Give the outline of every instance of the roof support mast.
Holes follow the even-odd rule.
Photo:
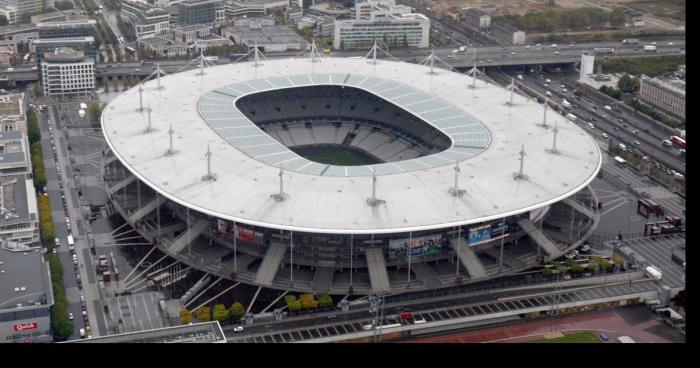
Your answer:
[[[143,89],[143,85],[140,81],[139,84],[139,91],[138,89],[139,95],[139,107],[138,111],[141,112],[143,111],[142,95],[144,90]]]
[[[212,153],[211,155],[209,144],[207,147],[207,151],[205,155],[207,159],[207,175],[203,176],[202,179],[204,181],[215,181],[216,179],[216,175],[212,173],[211,166],[211,161]]]
[[[178,152],[173,149],[173,136],[174,132],[172,128],[172,122],[168,131],[169,137],[169,148],[166,152],[166,156],[171,156],[177,153]]]
[[[454,183],[454,187],[449,189],[449,193],[453,196],[456,197],[460,197],[467,191],[460,189],[459,190],[458,182],[460,170],[459,165],[459,161],[456,161],[454,170],[455,172]]]
[[[385,201],[376,197],[376,182],[377,182],[375,170],[372,167],[372,196],[366,200],[367,204],[372,207],[376,207],[384,203],[385,203]]]
[[[288,194],[284,192],[283,185],[283,178],[284,170],[283,172],[283,167],[280,163],[280,170],[278,175],[279,179],[279,193],[273,194],[271,196],[275,201],[280,202],[286,200],[289,196]]]
[[[523,172],[524,162],[525,153],[524,149],[524,145],[523,143],[520,153],[519,151],[520,159],[520,164],[519,173],[515,174],[514,177],[515,180],[527,180],[527,174],[526,176]]]

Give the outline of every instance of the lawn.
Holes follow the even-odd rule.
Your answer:
[[[340,149],[330,152],[321,152],[310,155],[307,158],[312,161],[324,163],[332,165],[347,166],[363,165],[365,162],[353,152],[349,150]]]
[[[532,341],[534,343],[601,343],[601,342],[594,332],[582,332],[580,333],[570,334],[563,337],[551,339],[543,339]]]

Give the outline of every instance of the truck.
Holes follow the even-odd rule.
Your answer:
[[[639,39],[623,39],[622,43],[625,44],[639,44]]]
[[[647,266],[645,270],[647,276],[653,278],[657,280],[661,280],[663,274],[657,267],[653,266]]]
[[[566,114],[566,118],[572,121],[572,122],[576,122],[577,118],[576,116],[570,113],[568,114]]]
[[[594,53],[597,54],[609,54],[614,53],[614,48],[594,48]]]
[[[570,109],[572,107],[571,103],[564,99],[563,101],[562,99],[562,106],[567,109]]]
[[[653,45],[645,45],[643,48],[644,51],[647,52],[655,52],[657,51],[657,47]]]

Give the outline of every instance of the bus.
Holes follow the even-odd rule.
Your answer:
[[[672,136],[671,139],[672,142],[681,148],[686,149],[686,141],[682,138],[678,136]]]
[[[597,54],[610,54],[614,53],[614,48],[594,48],[594,53]]]
[[[67,242],[69,246],[70,247],[74,246],[75,242],[74,244],[74,239],[72,235],[70,234],[68,235],[67,236]]]

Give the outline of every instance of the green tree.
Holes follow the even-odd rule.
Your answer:
[[[619,265],[624,265],[625,263],[624,259],[618,255],[617,254],[613,254],[612,258],[613,262]]]
[[[186,309],[182,309],[179,311],[180,323],[184,325],[189,324],[192,320],[192,316],[191,312]]]
[[[324,308],[329,307],[333,305],[333,300],[331,296],[327,293],[322,293],[318,295],[318,303],[320,307]]]
[[[301,309],[302,307],[301,302],[293,295],[288,295],[284,297],[287,304],[288,309],[291,311],[297,311]]]
[[[9,22],[6,16],[1,14],[0,15],[0,26],[6,26],[10,23]]]
[[[66,10],[73,9],[74,7],[74,5],[68,0],[64,1],[55,1],[54,6],[56,9],[61,10]]]
[[[37,191],[41,191],[46,185],[45,169],[42,155],[40,143],[36,142],[32,144],[30,149],[34,184]]]
[[[207,305],[196,310],[195,315],[198,320],[203,322],[210,321],[211,319],[211,310]]]
[[[56,244],[54,240],[56,236],[54,224],[52,220],[50,202],[49,197],[43,194],[38,194],[38,200],[40,223],[40,232],[42,244],[47,247],[52,247]]]
[[[616,8],[610,13],[609,17],[609,21],[610,25],[617,28],[622,27],[625,23],[626,18],[622,8]]]
[[[228,319],[228,312],[224,304],[215,304],[213,308],[213,319],[221,322],[227,319]]]
[[[246,312],[243,306],[240,302],[234,302],[228,311],[228,318],[234,321],[237,321],[244,317]]]
[[[35,111],[32,107],[27,110],[26,117],[27,123],[28,137],[30,145],[31,145],[40,141],[41,137],[40,129],[38,123]]]
[[[556,1],[554,0],[548,0],[547,2],[547,6],[550,7],[556,7]]]
[[[92,102],[88,107],[88,112],[90,116],[93,121],[97,121],[100,119],[102,112],[102,108],[98,102]]]
[[[634,92],[634,84],[629,74],[624,74],[619,80],[617,84],[617,86],[619,90],[625,93],[630,93]]]

